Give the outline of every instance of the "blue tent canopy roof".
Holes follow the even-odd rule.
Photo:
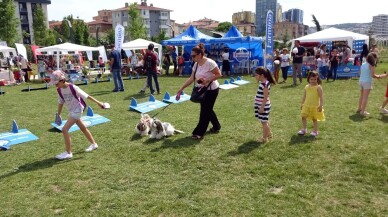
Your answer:
[[[243,37],[243,36],[239,30],[233,25],[228,31],[222,38],[238,37]]]
[[[194,27],[195,26],[190,25],[188,29],[184,32],[174,38],[162,41],[162,45],[180,45],[197,44],[201,42],[198,40],[205,39],[214,39],[213,37],[206,35],[201,32]]]

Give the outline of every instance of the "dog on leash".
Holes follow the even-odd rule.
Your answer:
[[[183,133],[182,131],[175,129],[175,127],[171,124],[167,122],[161,122],[161,121],[157,119],[153,119],[151,122],[151,130],[150,138],[153,139],[162,139],[162,138],[174,135],[175,131],[177,133]]]
[[[152,121],[151,117],[147,114],[141,114],[141,117],[139,122],[136,126],[135,128],[136,132],[142,136],[145,136],[149,134],[151,126],[151,121]]]

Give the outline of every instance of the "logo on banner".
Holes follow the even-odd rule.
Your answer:
[[[346,67],[342,70],[346,73],[348,73],[352,70],[348,67]]]
[[[115,46],[116,50],[121,50],[124,39],[124,27],[121,25],[117,25],[115,29]]]
[[[250,56],[250,53],[246,48],[242,47],[241,48],[237,48],[233,54],[234,58],[239,62],[243,61],[244,60],[248,60]]]
[[[273,13],[270,9],[267,13],[266,22],[266,47],[265,51],[266,53],[265,64],[267,68],[271,71],[273,70],[273,66],[272,62],[273,56],[273,48],[274,50],[273,43]]]

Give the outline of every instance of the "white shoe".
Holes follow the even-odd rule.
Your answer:
[[[388,110],[382,107],[381,106],[380,111],[382,114],[388,114]]]
[[[98,148],[98,145],[96,144],[92,144],[87,148],[85,150],[86,152],[90,152]]]
[[[69,153],[66,151],[56,156],[56,159],[61,160],[69,159],[73,157],[72,153]]]

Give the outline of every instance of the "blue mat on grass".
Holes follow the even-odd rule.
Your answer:
[[[192,96],[185,94],[183,91],[181,94],[179,101],[176,100],[176,95],[172,96],[171,97],[167,91],[164,96],[163,102],[169,103],[173,103],[175,104],[183,102],[190,100],[190,97]]]
[[[242,85],[250,83],[250,81],[242,80],[241,77],[238,76],[236,80],[233,79],[235,78],[230,78],[230,83],[233,84]]]
[[[15,120],[14,120],[12,125],[12,129],[11,132],[1,133],[0,134],[0,149],[7,150],[12,146],[18,144],[36,140],[39,138],[26,129],[18,129],[18,127]]]
[[[154,99],[156,98],[152,95],[150,95],[149,100],[148,102],[140,103],[138,104],[136,100],[137,99],[132,98],[131,103],[129,107],[129,111],[130,110],[136,111],[142,113],[146,113],[154,110],[160,108],[164,107],[168,105],[167,103],[160,101]]]
[[[225,83],[219,86],[220,89],[224,89],[226,90],[236,88],[240,86],[233,84],[232,84],[228,82],[230,81],[226,80],[223,82]]]
[[[96,114],[94,114],[92,109],[90,108],[92,107],[88,107],[87,114],[86,116],[82,116],[81,119],[87,127],[96,125],[101,124],[107,122],[111,121],[110,120],[100,115]],[[61,132],[63,127],[67,121],[66,120],[64,121],[60,120],[59,122],[62,123],[59,125],[55,123],[56,121],[53,123],[50,124]],[[69,132],[71,132],[79,130],[79,128],[75,123],[69,130]],[[57,115],[56,116],[57,118]]]

